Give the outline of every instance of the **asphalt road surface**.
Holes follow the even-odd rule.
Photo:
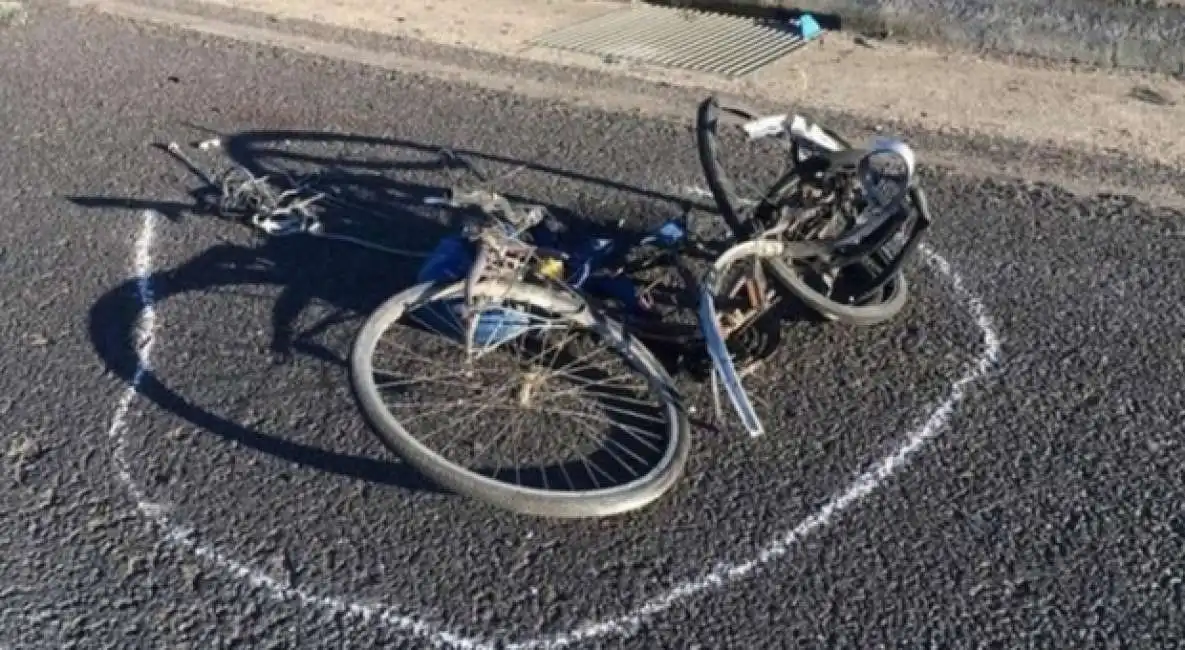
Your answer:
[[[963,176],[956,168],[923,170],[938,222],[927,242],[962,283],[921,259],[908,269],[914,290],[909,308],[894,323],[871,329],[788,323],[780,359],[755,390],[770,433],[754,440],[735,429],[697,429],[688,473],[673,492],[640,513],[603,521],[555,522],[519,518],[426,487],[375,440],[352,405],[342,360],[362,315],[406,281],[414,264],[333,242],[297,238],[261,244],[240,226],[193,214],[195,178],[153,144],[223,135],[222,152],[190,151],[207,164],[226,154],[258,170],[323,171],[342,195],[377,210],[332,222],[344,232],[398,246],[425,247],[441,232],[437,220],[413,199],[449,183],[432,152],[441,145],[468,152],[494,172],[530,161],[504,188],[596,221],[625,217],[632,224],[678,213],[677,197],[701,183],[687,126],[594,112],[285,53],[41,8],[24,25],[0,31],[1,196],[3,473],[0,494],[0,648],[260,648],[577,646],[588,647],[1168,647],[1185,637],[1185,424],[1185,285],[1185,215],[1122,198],[1080,198],[1047,186]],[[152,374],[141,378],[141,394],[120,408],[136,366],[141,292],[153,298]],[[984,357],[985,337],[983,315],[1000,343],[998,363],[952,389]],[[852,488],[859,475],[880,463],[896,471]],[[145,208],[162,213],[145,240]],[[137,263],[153,272],[144,284],[131,278]],[[913,439],[913,454],[892,456]]]

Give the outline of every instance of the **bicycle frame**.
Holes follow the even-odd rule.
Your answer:
[[[458,234],[441,239],[429,254],[417,273],[417,282],[465,282],[464,296],[450,303],[468,353],[516,339],[531,329],[531,315],[500,306],[498,298],[477,290],[484,280],[495,276],[515,282],[542,282],[577,295],[582,306],[594,306],[587,298],[608,292],[632,308],[640,302],[632,277],[604,279],[595,276],[621,249],[610,239],[590,239],[574,249],[551,242],[537,243],[523,238],[547,216],[542,206],[517,206],[495,192],[455,192],[445,199],[430,199],[424,202],[454,208],[476,208],[481,217]],[[884,245],[906,220],[911,231],[902,253],[888,263],[866,294],[886,284],[916,247],[931,221],[924,193],[911,181],[904,199],[907,205],[890,204],[856,231],[834,241],[784,241],[778,238],[790,226],[786,218],[746,233],[738,229],[738,206],[714,191],[719,209],[733,230],[734,238],[722,252],[716,253],[710,270],[694,282],[696,325],[711,363],[714,396],[718,398],[717,382],[722,385],[744,429],[754,437],[765,431],[744,388],[741,375],[728,350],[727,341],[739,327],[725,328],[715,302],[725,270],[744,258],[765,259],[779,257],[816,260],[833,268],[855,263]],[[305,187],[293,181],[294,188],[279,193],[264,187],[266,180],[243,172],[243,181],[235,186],[223,179],[221,212],[245,218],[255,227],[274,237],[304,233],[327,237],[312,209],[323,193],[304,198]],[[797,115],[757,118],[738,110],[724,109],[751,118],[744,126],[751,139],[786,135],[790,138],[794,167],[778,181],[779,187],[805,175],[815,164],[858,153],[842,137]],[[694,242],[684,221],[672,218],[626,247],[625,253],[637,246],[656,244],[683,255],[682,246]],[[764,278],[759,270],[745,279],[751,299],[741,325],[750,323],[770,308]],[[714,119],[715,102],[711,98],[700,106],[700,122]],[[885,146],[907,159],[912,176],[913,153],[891,142]],[[173,144],[168,150],[194,170],[201,171]],[[201,173],[209,184],[217,186],[211,176]],[[246,200],[256,193],[263,197],[261,201]],[[774,204],[767,196],[762,203],[772,209]],[[456,323],[440,331],[456,330]]]

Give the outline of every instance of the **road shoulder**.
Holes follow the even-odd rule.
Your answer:
[[[466,3],[442,2],[431,5],[400,3],[377,8],[363,0],[338,0],[330,10],[311,0],[211,0],[204,2],[173,0],[71,0],[73,6],[215,35],[252,41],[395,70],[616,111],[636,111],[683,121],[691,119],[695,100],[710,92],[741,98],[759,109],[806,110],[839,120],[846,129],[902,132],[918,143],[925,159],[981,173],[999,173],[1055,183],[1077,192],[1124,192],[1158,203],[1181,203],[1185,190],[1173,181],[1185,163],[1185,140],[1165,135],[1185,132],[1185,82],[1156,74],[1075,69],[1067,66],[1010,65],[997,61],[884,43],[871,47],[845,33],[833,33],[739,81],[528,46],[527,41],[548,31],[623,7],[620,3],[596,0],[553,3],[542,0],[489,0],[478,17]],[[1152,172],[1133,184],[1129,171],[1132,165],[1147,166]]]

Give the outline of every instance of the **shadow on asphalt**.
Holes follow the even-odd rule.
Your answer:
[[[184,294],[240,285],[275,285],[282,289],[272,311],[272,353],[279,362],[304,354],[332,364],[346,365],[346,359],[312,341],[313,335],[337,324],[369,314],[384,300],[412,283],[421,260],[356,249],[349,244],[298,236],[261,239],[256,247],[220,243],[175,268],[153,272],[151,279],[157,303]],[[222,152],[255,175],[317,172],[319,189],[332,186],[335,196],[355,209],[327,207],[322,216],[328,230],[407,249],[427,251],[455,225],[439,219],[440,208],[423,206],[425,197],[445,195],[448,187],[400,181],[400,174],[457,171],[439,155],[439,146],[385,138],[301,131],[249,131],[222,137]],[[339,453],[260,432],[199,407],[163,383],[149,371],[140,376],[139,393],[162,408],[219,438],[317,470],[406,489],[437,490],[428,481],[404,463]],[[92,343],[110,371],[131,383],[138,369],[134,330],[141,310],[137,279],[129,280],[104,295],[90,310],[89,330]],[[99,209],[156,210],[172,220],[217,217],[218,188],[203,186],[191,191],[189,203],[128,197],[69,197],[74,204]],[[519,166],[531,171],[634,194],[686,208],[690,202],[682,198],[590,176],[480,152],[453,149],[454,154],[472,161]],[[384,156],[359,160],[294,150],[299,146],[383,148]],[[316,300],[333,305],[336,315],[302,332],[294,331],[298,317]],[[553,206],[547,206],[568,229],[597,226],[586,218]],[[162,164],[178,164],[162,152]],[[506,193],[511,199],[532,200]],[[394,160],[410,154],[413,160]]]

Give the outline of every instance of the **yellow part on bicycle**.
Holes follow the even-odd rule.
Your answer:
[[[540,260],[538,271],[543,276],[553,279],[561,279],[563,272],[563,263],[561,259],[552,257],[545,257]]]

